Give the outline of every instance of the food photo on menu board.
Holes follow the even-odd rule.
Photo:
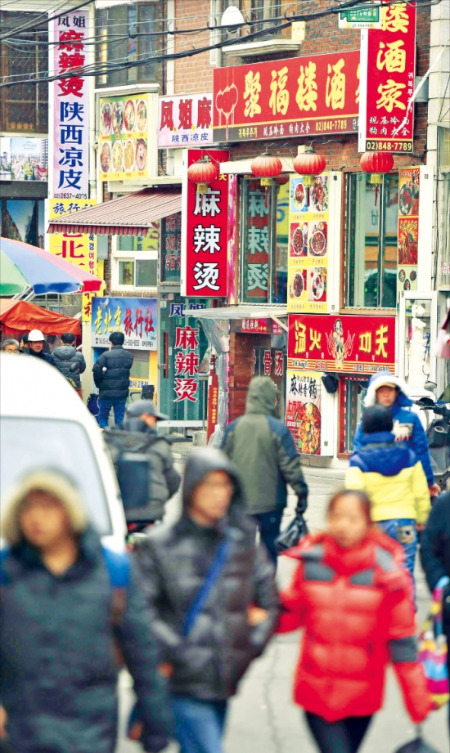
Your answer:
[[[147,170],[148,134],[148,100],[141,95],[137,95],[124,98],[113,97],[106,100],[100,98],[100,140],[101,144],[99,155],[101,175],[105,179],[142,176]]]

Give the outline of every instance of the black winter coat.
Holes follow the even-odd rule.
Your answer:
[[[126,607],[119,623],[113,628],[111,614],[113,591],[97,535],[87,530],[80,539],[80,557],[64,575],[56,576],[45,567],[35,550],[25,543],[13,547],[3,564],[0,610],[0,655],[1,661],[0,698],[8,714],[7,730],[12,747],[18,753],[111,753],[115,750],[117,723],[117,671],[113,647],[113,629],[134,680],[141,708],[149,728],[146,744],[148,750],[160,750],[167,742],[168,721],[167,702],[162,678],[157,673],[157,648],[149,628],[149,619],[134,568],[126,591]]]
[[[241,512],[241,493],[239,484],[233,500],[229,517],[223,519],[217,528],[207,528],[196,525],[187,514],[186,507],[192,488],[211,470],[224,470],[236,479],[235,472],[226,457],[222,466],[208,467],[206,463],[193,464],[191,456],[186,467],[184,486],[184,513],[177,523],[155,527],[136,551],[143,576],[143,585],[153,617],[152,630],[160,642],[164,661],[174,665],[170,683],[172,692],[204,700],[226,699],[235,693],[239,682],[253,658],[259,656],[273,633],[278,615],[278,603],[273,566],[264,550],[255,546],[255,526]],[[226,530],[232,542],[227,559],[215,586],[188,636],[184,638],[182,629],[187,613],[203,583]],[[268,610],[269,617],[256,627],[250,627],[247,620],[247,609],[252,604]]]
[[[441,577],[445,576],[450,577],[450,490],[434,501],[426,526],[421,536],[420,557],[429,588],[433,591]],[[444,590],[444,623],[449,642],[450,640],[450,583]]]
[[[124,400],[128,397],[130,372],[133,361],[133,356],[121,346],[113,346],[110,350],[103,353],[96,362],[93,368],[93,373],[95,385],[99,388],[99,399]]]
[[[141,521],[153,521],[162,519],[165,509],[165,504],[169,498],[173,496],[180,486],[181,476],[173,466],[173,460],[170,443],[166,438],[158,435],[155,429],[146,426],[144,422],[135,419],[131,421],[126,421],[112,429],[105,429],[103,435],[110,451],[115,468],[120,454],[122,451],[140,453],[147,455],[150,471],[150,483],[148,493],[148,506],[131,509],[127,509],[127,520],[136,522]],[[129,430],[129,426],[135,428],[139,426],[141,430]]]
[[[58,369],[66,378],[69,377],[74,380],[77,389],[81,388],[80,374],[84,373],[86,366],[84,357],[75,347],[68,345],[63,345],[54,349],[52,354],[55,364]]]
[[[55,362],[52,355],[43,351],[36,353],[30,349],[28,349],[27,353],[31,356],[47,362],[48,363],[54,366],[55,366]]]

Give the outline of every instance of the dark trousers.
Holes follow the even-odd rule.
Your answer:
[[[360,746],[366,733],[372,718],[371,716],[349,717],[343,719],[335,722],[329,722],[317,715],[309,712],[305,712],[305,716],[308,726],[315,741],[321,753],[357,753]]]
[[[281,521],[283,512],[275,510],[265,513],[256,514],[251,516],[256,522],[258,526],[261,540],[266,547],[271,557],[276,565],[277,559],[277,554],[275,546],[275,541],[280,532]]]

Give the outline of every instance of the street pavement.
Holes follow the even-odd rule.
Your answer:
[[[238,695],[231,701],[224,747],[226,753],[317,753],[317,749],[311,740],[300,709],[292,701],[293,677],[299,652],[300,632],[274,637],[262,658],[254,662],[241,684]],[[415,736],[415,730],[405,710],[393,672],[389,670],[384,706],[374,719],[359,753],[394,753],[398,747]],[[309,503],[307,520],[311,531],[322,529],[327,502],[333,492],[342,487],[343,472],[308,467],[305,472],[309,488]],[[440,753],[449,753],[446,719],[447,708],[431,714],[423,726],[424,737]],[[428,612],[429,596],[423,574],[418,564],[417,571],[418,622],[420,625]],[[122,671],[119,686],[122,726],[132,704],[131,679]],[[281,588],[290,581],[295,563],[281,556],[278,569],[278,581]],[[125,740],[122,732],[116,753],[138,753],[139,745]],[[173,445],[178,468],[181,473],[189,444]],[[169,504],[165,520],[174,520],[179,513],[180,500],[178,494]],[[294,514],[296,499],[292,495],[283,520],[287,524]],[[179,747],[173,743],[164,753],[177,753]]]

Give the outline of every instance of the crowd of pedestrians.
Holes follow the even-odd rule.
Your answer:
[[[221,449],[201,448],[191,451],[184,469],[180,517],[170,524],[163,521],[167,501],[176,493],[182,480],[174,466],[169,440],[157,434],[157,422],[166,418],[149,399],[127,404],[132,355],[123,348],[124,334],[115,331],[110,337],[111,348],[99,357],[92,370],[99,393],[99,424],[116,469],[124,453],[135,453],[149,465],[147,501],[137,509],[127,508],[127,521],[144,534],[127,554],[104,547],[88,520],[83,499],[71,478],[50,467],[28,475],[2,501],[1,534],[7,545],[1,552],[0,595],[0,745],[16,753],[114,753],[117,735],[117,674],[126,665],[133,679],[136,700],[129,724],[129,735],[149,753],[161,751],[175,738],[182,753],[222,753],[229,703],[252,661],[261,655],[274,634],[304,630],[294,682],[294,702],[302,708],[312,739],[321,753],[358,753],[374,714],[382,708],[387,664],[393,666],[408,714],[416,725],[425,720],[434,705],[417,652],[414,571],[420,535],[420,558],[430,589],[443,589],[444,630],[450,640],[450,491],[433,501],[439,490],[434,480],[425,434],[401,382],[389,373],[375,375],[370,382],[343,489],[329,501],[324,530],[307,535],[286,553],[297,564],[290,586],[279,592],[276,581],[277,548],[288,483],[298,497],[298,510],[306,512],[308,492],[295,442],[277,413],[277,388],[269,377],[254,377],[249,386],[245,414],[227,427]],[[26,352],[57,367],[79,394],[86,365],[72,334],[62,335],[62,344],[47,354],[42,333],[34,328],[24,342],[5,340],[1,350],[12,353]],[[112,408],[116,426],[108,427]]]

